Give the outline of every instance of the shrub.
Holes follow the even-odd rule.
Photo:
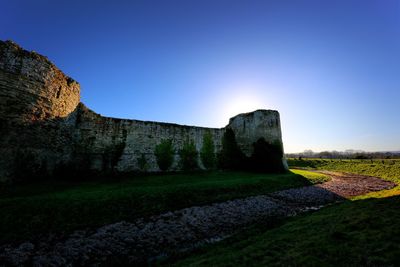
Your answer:
[[[240,170],[245,168],[246,164],[246,158],[245,156],[238,146],[236,140],[233,130],[228,128],[225,132],[222,139],[222,149],[219,155],[219,167],[223,169]]]
[[[191,170],[197,169],[198,167],[198,152],[195,145],[193,141],[191,141],[187,140],[183,145],[182,149],[179,151],[180,159],[180,165],[182,169],[186,171]]]
[[[201,160],[203,164],[206,169],[213,169],[215,168],[216,158],[215,151],[214,153],[215,148],[211,133],[208,132],[203,135],[203,144],[200,153]]]
[[[269,172],[280,172],[285,170],[282,160],[283,155],[283,151],[282,144],[278,143],[269,143],[263,138],[259,138],[253,145],[254,150],[251,158],[251,164],[252,170],[256,171]]]
[[[155,147],[155,151],[154,153],[156,157],[159,168],[163,171],[164,171],[168,170],[171,166],[173,162],[174,158],[174,151],[173,147],[172,142],[171,140],[163,140]]]

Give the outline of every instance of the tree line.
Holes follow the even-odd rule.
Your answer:
[[[384,152],[369,152],[358,150],[333,151],[314,152],[311,150],[305,150],[304,152],[296,153],[287,153],[286,156],[288,158],[314,158],[337,159],[400,159],[400,151]]]

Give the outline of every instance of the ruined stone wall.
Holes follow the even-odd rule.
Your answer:
[[[152,171],[159,171],[154,153],[155,146],[163,140],[168,139],[172,140],[175,151],[175,160],[171,170],[179,170],[178,166],[179,158],[178,153],[186,140],[192,140],[195,144],[198,152],[203,147],[203,137],[206,132],[211,133],[215,147],[216,152],[220,151],[222,147],[222,138],[226,128],[207,128],[181,125],[166,123],[108,118],[98,115],[81,104],[77,123],[75,140],[78,145],[77,152],[81,155],[86,155],[90,162],[90,168],[97,170],[101,170],[105,168],[111,168],[106,161],[110,159],[106,157],[105,151],[110,151],[120,153],[118,162],[115,167],[120,171],[135,171],[139,170],[138,159],[143,153],[149,165],[147,170]],[[253,144],[260,138],[264,138],[267,142],[282,145],[279,112],[271,110],[257,110],[257,111],[238,115],[232,118],[227,126],[235,132],[236,139],[241,150],[249,157],[253,154]],[[117,147],[120,148],[120,152],[112,149]],[[203,166],[199,158],[199,167]]]
[[[10,41],[0,42],[0,176],[0,180],[13,176],[15,172],[21,171],[25,168],[31,168],[45,173],[48,169],[53,169],[58,162],[68,160],[71,153],[72,134],[73,128],[74,112],[80,99],[80,85],[65,75],[45,57],[33,52],[29,52]]]
[[[258,139],[262,137],[270,143],[280,144],[283,145],[282,143],[280,123],[280,117],[278,112],[273,110],[258,110],[253,112],[241,114],[230,119],[228,127],[229,127],[235,132],[235,136],[239,146],[242,151],[247,156],[251,156],[253,149],[253,145]]]
[[[104,117],[90,110],[80,102],[80,89],[79,84],[64,74],[45,57],[33,52],[24,50],[14,43],[0,41],[0,180],[11,179],[18,171],[18,167],[38,169],[51,174],[57,167],[83,165],[91,170],[102,171],[112,169],[124,172],[139,170],[138,159],[143,153],[148,164],[147,171],[159,171],[154,154],[155,146],[165,139],[172,140],[175,151],[175,160],[172,170],[178,170],[178,153],[187,139],[194,142],[198,151],[202,149],[204,133],[211,133],[217,153],[222,148],[222,138],[227,127],[233,129],[239,146],[248,157],[252,154],[253,143],[262,137],[269,143],[282,144],[279,116],[278,111],[259,110],[234,117],[225,128],[218,129],[189,126],[166,123],[110,118]]]
[[[202,146],[204,133],[208,132],[212,135],[216,151],[221,150],[221,140],[225,129],[218,129],[188,126],[167,123],[133,120],[119,119],[103,117],[81,105],[79,111],[79,116],[77,122],[76,141],[78,145],[77,152],[81,156],[86,154],[90,160],[90,164],[92,169],[100,170],[105,167],[109,168],[107,161],[105,151],[120,153],[119,161],[115,167],[120,171],[135,171],[139,170],[138,159],[143,153],[148,164],[148,171],[159,171],[154,153],[155,146],[163,140],[171,139],[175,150],[175,160],[171,169],[175,170],[179,169],[178,162],[179,162],[178,153],[186,140],[190,140],[194,142],[198,151],[200,151]],[[117,147],[121,149],[121,151],[112,150]],[[202,166],[200,160],[198,165]]]
[[[14,43],[9,41],[0,43],[0,118],[4,119],[27,123],[34,121],[40,121],[69,116],[75,109],[80,100],[80,88],[78,83],[65,75],[45,57],[33,52],[29,52],[24,50]]]

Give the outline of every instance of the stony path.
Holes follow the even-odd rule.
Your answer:
[[[214,242],[227,237],[247,225],[264,220],[272,219],[277,217],[292,216],[304,211],[321,207],[329,203],[342,200],[346,197],[377,190],[392,188],[394,184],[377,178],[333,173],[327,173],[332,176],[332,180],[321,185],[290,189],[276,192],[271,194],[240,199],[198,207],[192,207],[151,217],[145,221],[140,219],[132,223],[126,222],[120,222],[102,227],[93,232],[77,231],[64,240],[60,240],[56,242],[33,244],[29,242],[24,243],[17,247],[3,247],[0,251],[0,265],[9,266],[97,266],[121,260],[119,264],[139,264],[161,255],[167,255],[171,252],[189,249],[208,242]]]
[[[392,188],[397,185],[393,182],[387,181],[375,177],[358,175],[346,173],[341,173],[325,171],[321,171],[319,172],[328,175],[332,178],[330,181],[323,184],[316,186],[326,189],[339,195],[346,198],[364,194],[370,192],[378,191]]]

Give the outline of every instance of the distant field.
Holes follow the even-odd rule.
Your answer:
[[[250,228],[219,243],[198,250],[183,256],[171,259],[167,262],[160,262],[160,265],[177,266],[397,266],[400,255],[400,196],[400,189],[396,188],[368,194],[340,204],[324,208],[318,211],[291,218],[272,228],[261,223]],[[289,159],[289,166],[310,169],[319,169],[348,172],[379,177],[388,180],[396,182],[400,182],[400,160],[375,161],[359,160],[325,160],[317,159],[297,160]]]
[[[139,217],[145,217],[165,211],[174,210],[195,205],[199,205],[256,195],[264,194],[279,190],[318,183],[328,179],[326,176],[300,170],[281,174],[265,174],[234,172],[208,172],[185,174],[175,174],[134,177],[112,182],[91,182],[81,183],[49,182],[13,187],[4,186],[0,190],[0,243],[28,239],[42,233],[67,233],[73,230],[99,226],[123,220],[133,220]]]

